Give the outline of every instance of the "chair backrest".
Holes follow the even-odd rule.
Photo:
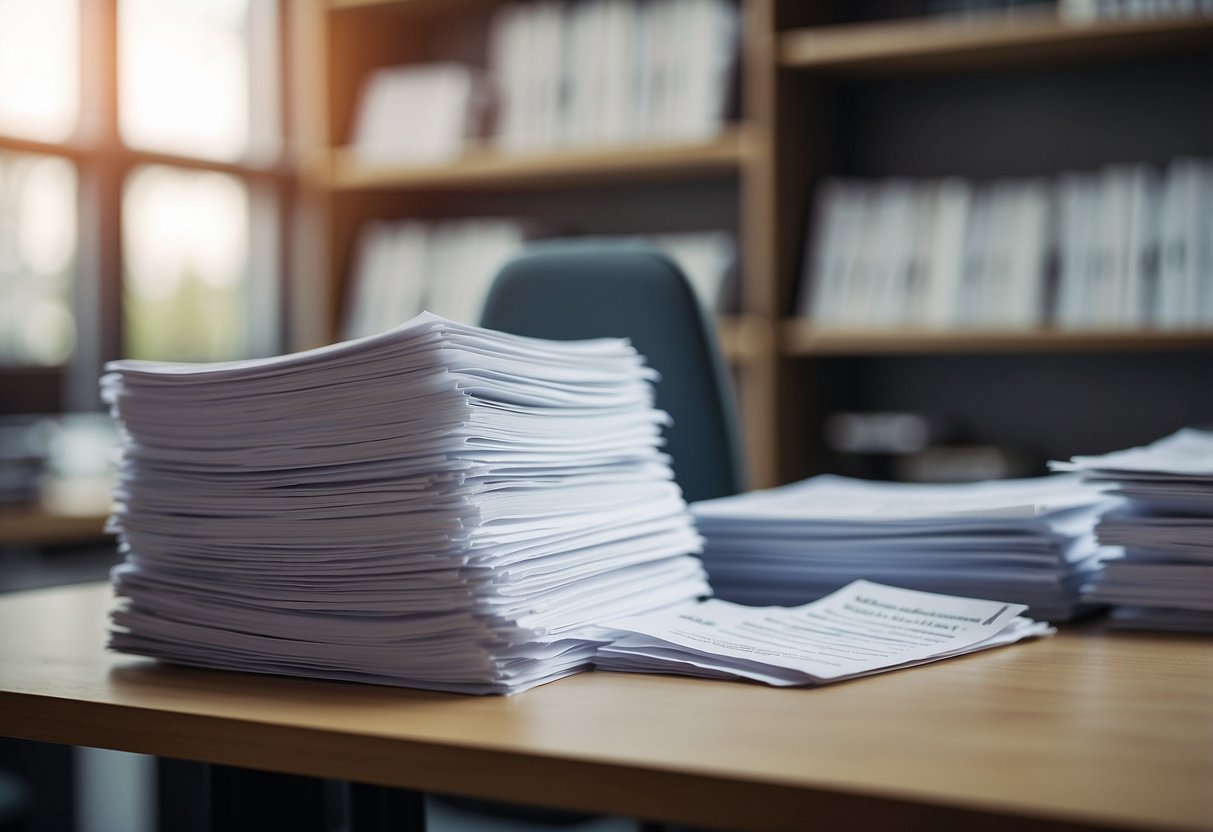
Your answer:
[[[627,337],[662,377],[657,386],[656,405],[671,414],[674,423],[665,436],[676,479],[688,501],[726,496],[742,490],[742,470],[733,402],[713,331],[679,267],[655,249],[633,244],[562,243],[537,246],[508,263],[497,276],[487,298],[481,320],[482,326],[512,333],[558,340],[571,340],[606,336]]]

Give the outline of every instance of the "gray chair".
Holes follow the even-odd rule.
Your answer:
[[[659,251],[642,245],[565,242],[537,246],[506,264],[493,283],[482,314],[481,326],[512,333],[558,340],[569,340],[608,336],[627,337],[663,376],[657,386],[657,405],[674,417],[665,448],[672,457],[675,476],[688,502],[730,495],[743,489],[741,459],[731,394],[713,331],[681,270]]]
[[[536,246],[509,262],[498,274],[487,297],[480,323],[484,327],[516,334],[558,340],[573,340],[600,337],[627,337],[662,377],[656,388],[656,405],[671,414],[674,425],[665,433],[676,479],[688,501],[731,495],[742,489],[741,463],[732,399],[713,331],[681,270],[668,257],[645,245],[563,242]],[[466,810],[550,827],[587,821],[590,815],[533,807],[519,807],[449,797],[445,800]],[[646,832],[665,829],[661,824],[643,823]]]

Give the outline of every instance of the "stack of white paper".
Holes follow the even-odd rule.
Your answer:
[[[115,571],[116,592],[127,601],[114,615],[111,645],[117,650],[208,667],[374,682],[474,693],[509,693],[586,668],[596,646],[595,625],[608,618],[660,609],[707,593],[696,534],[659,443],[666,416],[653,408],[652,372],[626,341],[551,342],[500,334],[424,314],[387,333],[284,357],[206,365],[178,365],[136,361],[112,362],[101,386],[125,434],[113,526],[127,561]]]
[[[706,540],[704,559],[714,591],[722,599],[753,605],[793,605],[816,599],[856,579],[865,578],[921,590],[970,596],[1000,598],[1030,606],[1033,616],[1053,620],[1070,619],[1077,611],[1077,600],[1099,566],[1092,528],[1102,500],[1098,490],[1068,476],[955,485],[931,485],[873,482],[827,475],[775,489],[697,503],[691,509]]]
[[[1113,621],[1131,627],[1213,632],[1213,432],[1187,428],[1147,446],[1096,456],[1075,456],[1071,461],[1052,463],[1059,470],[1080,471],[1087,480],[1108,487],[1110,492],[1125,499],[1124,507],[1108,513],[1095,529],[1101,543],[1122,548],[1122,555],[1107,562],[1103,573],[1087,597],[1093,602],[1119,605],[1112,613]]]
[[[1023,617],[1024,605],[903,590],[860,580],[816,602],[795,608],[745,607],[714,599],[611,623],[619,636],[600,649],[594,663],[601,669],[754,680],[777,686],[824,684],[922,664],[1054,632],[1048,624]]]

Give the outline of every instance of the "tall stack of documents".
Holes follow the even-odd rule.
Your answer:
[[[1079,611],[1078,600],[1098,569],[1097,546],[1091,529],[1104,500],[1098,490],[1073,475],[959,485],[929,485],[875,482],[825,475],[779,488],[697,503],[691,509],[706,541],[704,562],[717,597],[750,605],[798,605],[821,597],[854,580],[865,579],[922,591],[995,599],[1028,605],[1032,617],[1054,620],[1070,619]]]
[[[1081,472],[1088,481],[1108,488],[1110,493],[1124,498],[1124,505],[1103,516],[1096,530],[1100,543],[1119,548],[1119,556],[1108,560],[1101,576],[1087,596],[1090,601],[1117,605],[1112,613],[1113,621],[1126,627],[1213,632],[1213,432],[1187,428],[1146,446],[1095,456],[1077,456],[1068,462],[1052,463],[1057,469]]]
[[[511,693],[584,669],[601,640],[597,624],[605,619],[657,610],[707,593],[696,534],[660,443],[666,416],[653,407],[652,370],[626,341],[551,342],[499,334],[424,314],[386,333],[289,356],[205,366],[123,361],[110,364],[101,388],[124,432],[123,454],[112,522],[127,560],[114,571],[117,594],[125,601],[113,616],[112,648],[198,666],[392,684],[471,693]]]

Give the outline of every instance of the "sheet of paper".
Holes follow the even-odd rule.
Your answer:
[[[715,670],[764,681],[774,677],[801,684],[836,681],[959,654],[1052,630],[1019,617],[1025,605],[950,596],[895,588],[859,580],[814,603],[795,608],[751,608],[712,599],[656,614],[612,622],[608,625],[626,635],[599,651],[599,664],[610,669],[626,669],[628,654],[651,660],[655,656],[704,663]]]
[[[1050,468],[1061,471],[1079,471],[1113,479],[1117,473],[1130,474],[1124,479],[1135,479],[1137,474],[1161,473],[1178,479],[1184,477],[1207,481],[1213,478],[1213,431],[1185,428],[1148,445],[1095,456],[1075,456],[1070,461],[1050,462]]]

